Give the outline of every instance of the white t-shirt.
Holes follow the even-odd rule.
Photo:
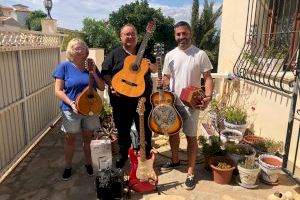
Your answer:
[[[178,97],[179,97],[182,89],[189,86],[194,86],[200,88],[201,84],[200,82],[201,78],[201,74],[212,69],[212,65],[206,53],[193,45],[185,50],[182,50],[177,47],[171,51],[166,54],[164,62],[163,73],[171,76],[170,83],[170,89],[176,96],[176,105],[184,105]]]

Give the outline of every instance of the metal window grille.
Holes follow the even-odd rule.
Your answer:
[[[247,18],[247,22],[244,46],[234,66],[234,74],[249,81],[287,93],[292,93],[295,80],[295,73],[298,48],[300,24],[300,17],[299,0],[249,0]]]

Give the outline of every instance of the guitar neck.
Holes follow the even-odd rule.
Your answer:
[[[141,161],[145,161],[146,160],[145,145],[145,137],[144,122],[144,115],[139,115],[139,119],[140,133],[140,157]]]
[[[88,84],[89,88],[89,94],[92,94],[93,90],[94,79],[91,73],[89,71],[89,86]]]
[[[159,56],[156,57],[156,62],[158,69],[158,79],[162,80],[162,72],[161,61],[161,57]],[[157,86],[158,93],[159,91],[160,100],[163,100],[164,95],[163,94],[163,85],[162,85],[158,87]]]
[[[140,66],[140,64],[142,60],[147,44],[149,39],[150,39],[151,35],[151,33],[147,32],[146,33],[140,46],[139,51],[138,51],[136,60],[134,64],[136,65],[134,66]]]

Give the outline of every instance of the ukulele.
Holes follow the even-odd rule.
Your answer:
[[[94,87],[93,88],[94,79],[91,73],[89,73],[89,84],[79,95],[76,99],[75,103],[78,110],[80,114],[84,115],[88,115],[90,116],[101,113],[102,108],[102,100],[101,98]],[[85,63],[86,67],[88,65],[94,65],[93,61],[91,59],[87,59]]]
[[[125,58],[123,68],[117,73],[113,76],[112,81],[112,86],[116,92],[129,97],[138,97],[142,95],[145,89],[145,84],[144,75],[148,72],[149,68],[147,60],[142,57],[146,48],[147,43],[151,35],[155,29],[155,21],[150,21],[147,26],[145,35],[138,51],[137,55],[130,55]]]
[[[182,121],[181,117],[175,107],[175,97],[173,93],[168,91],[164,91],[163,86],[157,88],[158,92],[153,93],[151,96],[151,100],[152,108],[148,121],[150,129],[154,132],[159,134],[170,135],[176,134],[181,129],[182,125]],[[155,48],[156,59],[156,63],[158,67],[158,77],[161,81],[162,77],[162,71],[161,62],[163,51],[163,44],[156,44],[154,50]]]
[[[139,116],[140,138],[140,150],[141,151],[137,152],[131,147],[128,152],[131,163],[131,168],[129,176],[129,187],[133,190],[137,192],[146,192],[151,191],[157,189],[158,178],[153,168],[154,162],[154,154],[152,151],[150,159],[146,158],[145,146],[145,142],[144,119],[144,113],[145,109],[144,102],[145,104],[145,99],[143,96],[139,101],[137,109]]]

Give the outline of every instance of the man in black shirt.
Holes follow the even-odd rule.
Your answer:
[[[111,83],[112,77],[123,68],[125,58],[130,55],[136,55],[138,51],[139,46],[137,42],[137,32],[135,27],[131,24],[125,24],[121,29],[120,33],[121,45],[115,49],[110,52],[104,60],[101,73],[104,78],[106,82],[110,87],[109,93],[110,99],[111,104],[113,108],[113,115],[115,124],[118,131],[119,156],[116,163],[116,167],[122,168],[128,158],[128,150],[131,144],[130,134],[132,122],[134,121],[138,131],[139,131],[139,116],[136,110],[139,98],[137,97],[129,97],[122,95],[118,93],[112,88]],[[157,66],[153,63],[155,63],[155,59],[153,55],[146,51],[144,52],[144,58],[148,59],[149,68],[148,72],[144,75],[145,83],[145,90],[142,96],[146,97],[144,119],[145,134],[146,148],[146,156],[149,157],[151,149],[151,141],[152,133],[148,125],[148,118],[150,114],[151,109],[150,96],[152,92],[153,85],[151,77],[151,72],[154,73],[157,71]]]

